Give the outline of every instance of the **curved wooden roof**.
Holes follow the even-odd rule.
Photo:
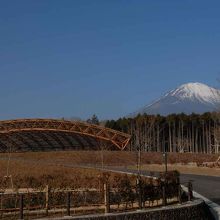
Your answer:
[[[44,150],[48,148],[53,149],[75,149],[99,149],[98,145],[102,142],[106,143],[109,147],[118,149],[122,150],[126,147],[130,140],[130,135],[111,129],[100,126],[78,121],[55,120],[53,119],[18,119],[16,120],[12,120],[0,121],[0,151],[6,151],[9,147],[16,151],[22,150],[20,151],[31,150],[35,151],[39,150]]]

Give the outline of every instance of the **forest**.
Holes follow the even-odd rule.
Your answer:
[[[117,120],[110,120],[106,121],[105,126],[110,128],[131,134],[132,138],[130,143],[127,149],[131,151],[136,150],[140,150],[148,152],[182,152],[205,153],[216,154],[220,153],[220,113],[214,113],[194,114],[188,115],[181,113],[183,114],[172,114],[167,116],[155,115],[138,115],[134,118],[120,118]]]

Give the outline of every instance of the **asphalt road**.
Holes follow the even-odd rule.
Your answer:
[[[192,180],[193,186],[193,190],[207,198],[212,201],[220,205],[220,177],[206,176],[200,175],[182,174],[181,173],[181,178],[180,176],[181,182],[186,182],[190,180]]]

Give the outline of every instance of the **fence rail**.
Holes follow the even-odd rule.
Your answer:
[[[144,185],[146,186],[137,185],[134,187],[128,187],[123,189],[119,188],[110,188],[108,184],[104,184],[102,189],[51,189],[47,187],[43,190],[30,188],[24,189],[19,189],[15,191],[7,189],[0,192],[0,218],[3,219],[22,219],[26,216],[32,217],[57,216],[89,214],[93,213],[122,211],[129,210],[133,210],[138,208],[169,205],[177,202],[182,203],[182,192],[180,184],[170,185],[156,186]],[[189,191],[192,192],[192,185],[188,184]],[[192,200],[192,195],[190,192],[188,199]]]

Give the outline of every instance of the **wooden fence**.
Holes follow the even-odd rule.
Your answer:
[[[92,189],[52,189],[48,186],[43,189],[21,189],[14,191],[9,189],[0,192],[0,219],[24,219],[24,216],[29,216],[29,219],[33,217],[58,216],[65,216],[98,213],[105,213],[139,209],[158,206],[164,206],[178,202],[181,203],[183,198],[183,192],[179,184],[175,185],[175,189],[171,194],[169,186],[163,185],[162,187],[154,186],[151,190],[137,185],[135,188],[127,189],[123,191],[117,188],[110,188],[109,184],[104,184],[102,190]],[[188,182],[188,199],[192,201],[192,184]]]

